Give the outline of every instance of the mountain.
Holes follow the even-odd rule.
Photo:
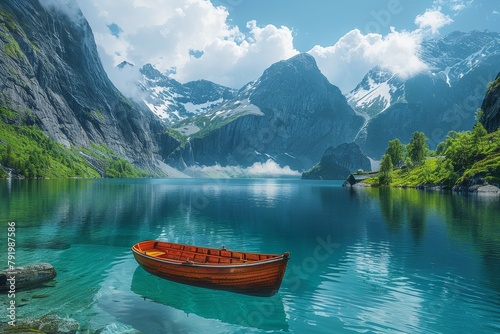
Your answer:
[[[370,157],[378,158],[384,153],[388,141],[397,138],[407,143],[414,131],[422,131],[428,136],[431,149],[441,142],[450,130],[461,131],[470,129],[475,121],[475,112],[480,107],[489,82],[493,80],[500,67],[500,34],[487,31],[482,32],[474,31],[469,33],[455,32],[440,39],[427,40],[422,43],[421,58],[429,67],[429,71],[408,79],[403,79],[377,67],[370,71],[356,88],[347,95],[350,105],[358,112],[366,115],[369,120],[355,140]]]
[[[170,169],[160,162],[178,146],[179,142],[168,134],[162,122],[149,111],[128,100],[115,88],[106,75],[99,58],[91,29],[75,2],[69,1],[57,9],[48,3],[35,0],[9,0],[0,2],[0,51],[0,105],[16,112],[23,116],[14,121],[20,124],[36,125],[51,138],[67,147],[82,147],[92,150],[96,147],[104,147],[139,167],[164,175]]]
[[[302,174],[302,179],[312,179],[337,180],[346,179],[351,173],[360,170],[367,171],[371,171],[371,164],[369,158],[365,155],[363,153],[357,144],[353,143],[345,143],[335,147],[329,147],[324,153],[319,163],[307,171]]]
[[[209,166],[217,164],[249,166],[257,162],[262,162],[272,159],[282,166],[287,165],[296,170],[308,169],[319,160],[326,149],[352,140],[365,120],[353,111],[338,88],[330,83],[320,71],[313,57],[307,54],[300,54],[292,58],[275,63],[265,70],[260,78],[244,86],[232,100],[204,115],[182,123],[174,129],[187,140],[183,149],[176,152],[172,159],[180,159],[187,165],[199,164]]]
[[[163,74],[150,64],[147,64],[140,68],[142,77],[138,84],[142,93],[143,101],[152,112],[165,121],[167,125],[172,126],[187,118],[195,116],[206,111],[217,107],[223,103],[233,98],[236,94],[237,90],[222,86],[206,80],[201,80],[189,82],[185,84],[180,83],[166,74]],[[122,68],[134,65],[124,62],[118,66]]]
[[[480,118],[480,120],[488,132],[491,133],[498,130],[500,126],[500,72],[497,76],[495,81],[490,84],[489,88],[481,107],[483,114]]]

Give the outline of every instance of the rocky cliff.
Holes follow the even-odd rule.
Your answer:
[[[485,128],[489,133],[493,132],[499,129],[500,125],[500,72],[497,76],[495,81],[491,83],[482,105],[483,115],[481,121]]]
[[[185,129],[192,137],[182,152],[178,152],[187,164],[198,163],[204,165],[238,165],[247,166],[271,159],[282,165],[287,165],[296,170],[308,169],[319,160],[326,149],[331,146],[336,146],[342,143],[352,141],[365,119],[355,114],[338,88],[330,83],[319,70],[313,57],[307,54],[301,54],[270,66],[259,79],[248,84],[242,88],[234,99],[194,122],[185,125]]]
[[[70,1],[58,8],[33,0],[8,0],[0,2],[0,104],[18,112],[26,116],[16,122],[31,122],[39,126],[47,135],[68,147],[81,146],[91,148],[92,144],[105,145],[114,152],[140,167],[155,171],[158,160],[172,152],[178,145],[177,141],[165,133],[164,125],[148,110],[142,109],[128,100],[112,85],[101,64],[91,29],[75,2]]]
[[[351,173],[360,170],[367,171],[371,171],[371,163],[367,156],[363,154],[363,153],[357,144],[353,143],[345,143],[335,147],[329,147],[324,153],[319,163],[307,171],[302,174],[302,179],[313,179],[336,180],[342,180],[348,177]]]

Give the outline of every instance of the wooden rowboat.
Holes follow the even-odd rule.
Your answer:
[[[289,253],[279,254],[267,254],[231,251],[223,247],[219,249],[193,246],[154,240],[138,242],[132,248],[134,256],[138,263],[147,271],[162,278],[181,283],[208,288],[226,290],[239,293],[262,296],[272,296],[277,292],[281,284],[289,257]]]

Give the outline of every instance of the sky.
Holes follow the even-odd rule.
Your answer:
[[[345,93],[353,89],[370,69],[378,65],[402,77],[410,77],[429,68],[419,57],[420,45],[424,39],[441,37],[452,31],[490,30],[500,32],[500,0],[357,0],[345,1],[323,0],[104,0],[39,0],[49,6],[74,6],[76,2],[91,26],[102,62],[111,80],[125,93],[132,86],[127,84],[138,73],[118,71],[115,67],[124,60],[134,64],[137,69],[148,62],[182,83],[202,79],[238,89],[261,76],[264,70],[274,63],[305,51],[314,56],[322,73]]]

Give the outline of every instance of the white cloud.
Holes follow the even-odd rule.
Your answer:
[[[292,170],[289,166],[281,167],[275,162],[271,160],[269,160],[264,163],[258,162],[247,168],[244,168],[240,166],[229,166],[223,167],[218,164],[213,166],[194,166],[187,168],[184,172],[190,175],[199,177],[222,178],[240,178],[245,177],[250,178],[257,177],[255,178],[270,177],[299,177],[302,173]]]
[[[439,7],[444,6],[455,12],[459,12],[469,7],[473,4],[475,0],[435,0],[434,3],[434,7]]]
[[[415,24],[422,30],[430,30],[431,33],[434,34],[438,33],[439,29],[447,25],[452,23],[454,21],[450,17],[442,13],[441,8],[439,7],[435,9],[428,9],[424,14],[417,16],[415,20]]]
[[[427,9],[425,13],[416,17],[415,22],[417,28],[412,31],[397,31],[392,26],[390,33],[385,36],[373,33],[364,35],[357,29],[350,31],[339,40],[335,45],[327,47],[316,46],[308,52],[315,57],[319,67],[327,78],[345,93],[353,89],[370,69],[377,65],[404,79],[408,78],[428,69],[428,65],[420,58],[421,41],[428,36],[437,34],[441,28],[454,22],[449,16],[442,13],[441,7],[436,7],[437,3],[445,4],[452,10],[458,6],[469,6],[472,1],[451,0],[451,1],[437,0],[433,9]]]
[[[119,1],[77,0],[93,29],[96,41],[101,49],[101,55],[108,71],[124,60],[140,65],[150,63],[163,72],[175,70],[174,78],[184,82],[203,78],[235,88],[240,88],[249,81],[261,76],[263,70],[275,62],[292,56],[298,53],[294,48],[291,30],[286,27],[277,27],[270,25],[259,27],[254,20],[248,24],[249,34],[242,33],[239,28],[228,24],[228,12],[223,6],[215,7],[211,2],[202,0],[125,0]],[[114,36],[108,28],[113,23],[122,30],[120,36]],[[201,51],[202,57],[195,57],[192,51]]]
[[[346,92],[353,88],[371,68],[377,65],[403,78],[407,78],[427,69],[427,65],[419,58],[420,43],[421,39],[419,34],[408,32],[398,32],[393,29],[388,35],[372,34],[363,35],[359,30],[352,30],[341,38],[335,45],[328,47],[316,46],[308,52],[314,56],[323,73],[333,83]]]
[[[58,10],[68,15],[71,19],[75,21],[79,21],[83,19],[80,12],[79,7],[75,1],[76,0],[44,0],[39,3],[47,10]]]
[[[288,28],[283,26],[279,28],[273,25],[268,25],[260,28],[255,21],[250,21],[247,25],[249,32],[241,43],[233,39],[224,39],[216,38],[203,49],[204,55],[198,58],[191,56],[182,68],[177,68],[178,72],[175,77],[181,81],[185,81],[203,78],[225,85],[240,88],[249,81],[258,78],[267,67],[276,62],[296,55],[298,51],[294,49],[292,31]]]
[[[140,66],[150,62],[162,72],[171,72],[173,77],[182,82],[200,79],[205,79],[235,88],[241,88],[246,83],[259,77],[266,68],[277,61],[291,57],[298,53],[294,46],[292,30],[286,26],[260,25],[255,21],[248,22],[247,26],[241,28],[230,23],[228,10],[221,6],[215,6],[208,0],[76,0],[92,27],[101,58],[108,74],[117,86],[123,86],[124,74],[116,74],[115,66],[125,60]],[[414,75],[427,68],[419,56],[421,40],[427,35],[437,33],[440,28],[454,21],[443,13],[440,6],[452,11],[468,5],[474,0],[435,0],[432,7],[415,19],[416,29],[412,31],[397,31],[393,27],[388,35],[374,34],[363,34],[358,30],[351,30],[332,46],[316,46],[308,52],[315,57],[320,69],[331,82],[345,92],[351,90],[372,67],[378,65],[404,78]],[[72,0],[49,0],[53,2],[76,1]],[[115,30],[114,35],[109,26]]]

